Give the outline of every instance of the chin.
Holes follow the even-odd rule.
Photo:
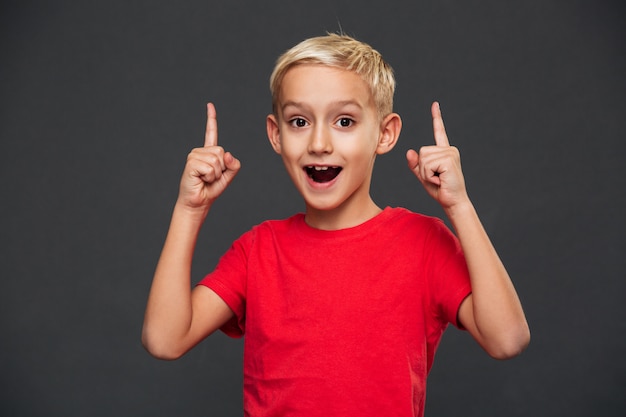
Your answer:
[[[305,198],[305,202],[306,204],[307,210],[324,211],[331,211],[341,206],[341,202],[326,202],[317,200],[313,201]]]

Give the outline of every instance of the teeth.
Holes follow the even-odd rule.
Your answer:
[[[331,167],[325,166],[311,166],[307,167],[310,169],[314,169],[316,171],[325,171],[329,169]]]

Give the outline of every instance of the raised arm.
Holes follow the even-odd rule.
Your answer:
[[[530,342],[530,333],[520,301],[510,278],[481,223],[473,205],[468,197],[462,172],[459,153],[455,147],[450,146],[438,102],[433,104],[432,111],[435,145],[422,147],[419,152],[412,150],[407,151],[408,165],[432,197],[439,202],[453,225],[464,252],[470,275],[472,294],[465,299],[459,309],[459,321],[491,357],[505,359],[518,355]]]
[[[204,146],[191,150],[181,179],[179,194],[173,213],[168,233],[154,276],[146,309],[142,334],[142,341],[145,347],[152,355],[161,359],[175,359],[181,356],[204,338],[213,332],[232,317],[233,313],[220,297],[208,288],[200,286],[191,291],[191,265],[198,234],[212,204],[227,187],[240,169],[240,162],[229,153],[217,145],[217,120],[214,106],[210,102],[207,106],[207,123]]]

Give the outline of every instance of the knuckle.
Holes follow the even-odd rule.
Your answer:
[[[188,153],[187,160],[200,158],[200,157],[204,152],[204,148],[200,148],[202,147],[198,148],[194,148]]]
[[[197,148],[195,149],[193,149],[188,153],[187,158],[188,161],[195,158],[198,152],[197,153]]]

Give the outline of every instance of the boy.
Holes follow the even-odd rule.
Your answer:
[[[518,355],[529,342],[529,328],[513,285],[490,242],[466,193],[458,151],[449,145],[438,104],[431,106],[435,145],[407,151],[408,166],[433,198],[441,204],[456,232],[457,238],[439,220],[413,213],[401,208],[381,208],[373,202],[369,191],[374,159],[394,148],[401,130],[401,117],[391,111],[395,82],[391,68],[372,47],[343,35],[330,35],[306,40],[280,56],[270,80],[274,108],[266,123],[270,144],[281,157],[290,176],[305,202],[306,212],[284,220],[264,222],[239,238],[222,258],[215,270],[190,292],[190,268],[197,235],[212,204],[231,182],[242,165],[235,157],[217,145],[217,121],[213,104],[207,106],[208,118],[204,148],[194,149],[188,157],[166,242],[154,276],[144,321],[143,342],[150,353],[162,359],[176,359],[218,328],[235,337],[245,334],[244,359],[244,413],[250,416],[423,416],[426,378],[443,331],[449,322],[468,331],[490,356],[502,359]]]

